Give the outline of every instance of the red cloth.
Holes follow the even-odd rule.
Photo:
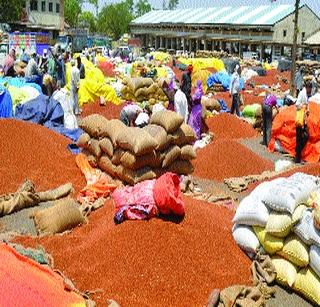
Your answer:
[[[284,150],[294,157],[295,156],[296,136],[296,126],[295,122],[296,114],[296,106],[294,105],[289,107],[283,108],[278,115],[274,118],[273,122],[272,127],[271,139],[268,146],[269,150],[273,152],[275,149],[275,141],[278,140]],[[302,159],[308,162],[318,162],[320,158],[320,105],[310,102],[309,107],[310,114],[307,118],[307,124],[309,132],[309,139],[307,143],[302,152]]]
[[[0,244],[0,306],[12,307],[15,306],[31,306],[38,307],[45,306],[49,307],[62,306],[86,306],[85,300],[80,296],[72,291],[66,286],[62,277],[48,268],[43,266],[28,258],[19,254],[12,248],[4,244]]]
[[[176,174],[168,172],[166,173],[156,180],[154,187],[154,199],[160,213],[167,215],[172,213],[183,217],[185,213],[184,202],[183,203],[180,187],[180,179]]]

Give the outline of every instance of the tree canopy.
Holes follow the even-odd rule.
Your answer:
[[[90,33],[95,33],[97,30],[97,22],[96,18],[93,13],[88,11],[83,11],[79,16],[79,25],[83,27],[88,28]]]
[[[152,6],[151,5],[148,1],[149,0],[140,0],[136,3],[135,8],[135,16],[138,17],[143,15],[152,10]]]
[[[82,1],[74,0],[64,0],[64,14],[65,20],[70,26],[70,27],[74,28],[78,26],[79,16],[80,15],[82,11],[81,7],[82,3]]]
[[[0,3],[0,22],[5,23],[15,22],[20,20],[20,18],[22,11],[24,0],[1,0]]]

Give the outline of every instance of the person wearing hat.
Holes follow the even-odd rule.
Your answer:
[[[80,72],[76,65],[76,61],[73,59],[72,58],[70,62],[72,67],[71,70],[71,79],[70,96],[73,107],[74,113],[76,115],[80,115],[81,112],[80,111],[78,103],[78,92],[80,84]]]
[[[192,104],[191,90],[192,88],[192,81],[191,77],[193,70],[193,66],[191,65],[190,64],[187,68],[187,72],[184,73],[182,77],[181,88],[181,90],[185,95],[187,99],[188,103],[188,110],[189,114],[191,112]]]
[[[239,65],[236,65],[234,72],[232,75],[229,88],[230,94],[231,97],[232,95],[232,99],[231,114],[233,114],[236,112],[237,117],[238,116],[240,116],[239,103],[240,105],[240,90],[241,90],[240,86]]]

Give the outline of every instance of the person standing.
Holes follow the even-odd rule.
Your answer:
[[[263,140],[262,144],[266,146],[268,146],[269,143],[271,138],[272,120],[273,116],[273,108],[275,107],[278,113],[280,109],[278,109],[276,96],[268,94],[265,98],[262,107],[263,128]]]
[[[186,96],[184,92],[180,89],[178,84],[175,84],[174,91],[175,89],[174,102],[174,109],[176,113],[177,113],[184,118],[184,123],[186,123],[188,122],[189,114],[189,104]]]
[[[26,68],[26,72],[25,75],[26,79],[30,82],[34,82],[42,86],[42,78],[41,73],[36,62],[37,54],[34,52],[31,57]]]
[[[191,65],[190,64],[187,68],[187,72],[183,74],[182,79],[181,90],[185,95],[187,99],[188,103],[188,109],[189,113],[191,112],[192,104],[191,90],[192,88],[192,81],[191,77],[193,70],[193,66]]]
[[[307,124],[307,118],[309,114],[309,105],[308,101],[311,96],[312,86],[311,82],[306,82],[304,87],[299,93],[296,103],[296,118],[295,122],[296,126],[296,148],[295,163],[300,163],[302,156],[302,152],[304,148],[308,141],[309,135]]]
[[[80,79],[85,79],[85,69],[84,65],[81,60],[81,58],[79,55],[77,58],[77,66],[80,72]]]
[[[81,112],[80,111],[78,101],[78,92],[80,84],[80,72],[76,65],[76,63],[74,59],[70,60],[72,68],[71,69],[71,88],[70,92],[71,96],[71,101],[73,106],[74,114],[76,115],[80,115]]]
[[[314,76],[313,77],[311,81],[312,87],[311,97],[312,96],[313,96],[318,93],[318,72],[316,71]]]
[[[299,93],[303,88],[303,71],[304,73],[303,67],[300,67],[296,74],[294,79],[294,83],[296,88],[296,95],[298,98]]]
[[[234,114],[235,111],[237,116],[240,116],[240,112],[239,108],[240,102],[240,89],[241,91],[240,85],[239,66],[237,64],[232,75],[229,88],[230,94],[231,97],[232,95],[232,99],[231,114]]]
[[[62,89],[64,87],[66,82],[65,73],[65,65],[64,60],[62,55],[61,53],[58,57],[57,61],[56,59],[57,78],[57,83],[59,83],[59,85]]]
[[[16,59],[16,53],[14,49],[12,49],[8,52],[10,53],[4,58],[3,66],[4,76],[8,76],[13,77],[15,76],[14,63]]]

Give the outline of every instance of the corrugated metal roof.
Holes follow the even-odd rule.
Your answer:
[[[316,33],[312,35],[303,42],[309,45],[320,45],[320,31],[316,32]]]
[[[253,6],[236,6],[216,7],[192,9],[164,10],[154,10],[132,21],[132,24],[147,24],[170,23],[201,24],[234,24],[257,25],[273,25],[285,17],[294,12],[294,5],[273,5]]]

